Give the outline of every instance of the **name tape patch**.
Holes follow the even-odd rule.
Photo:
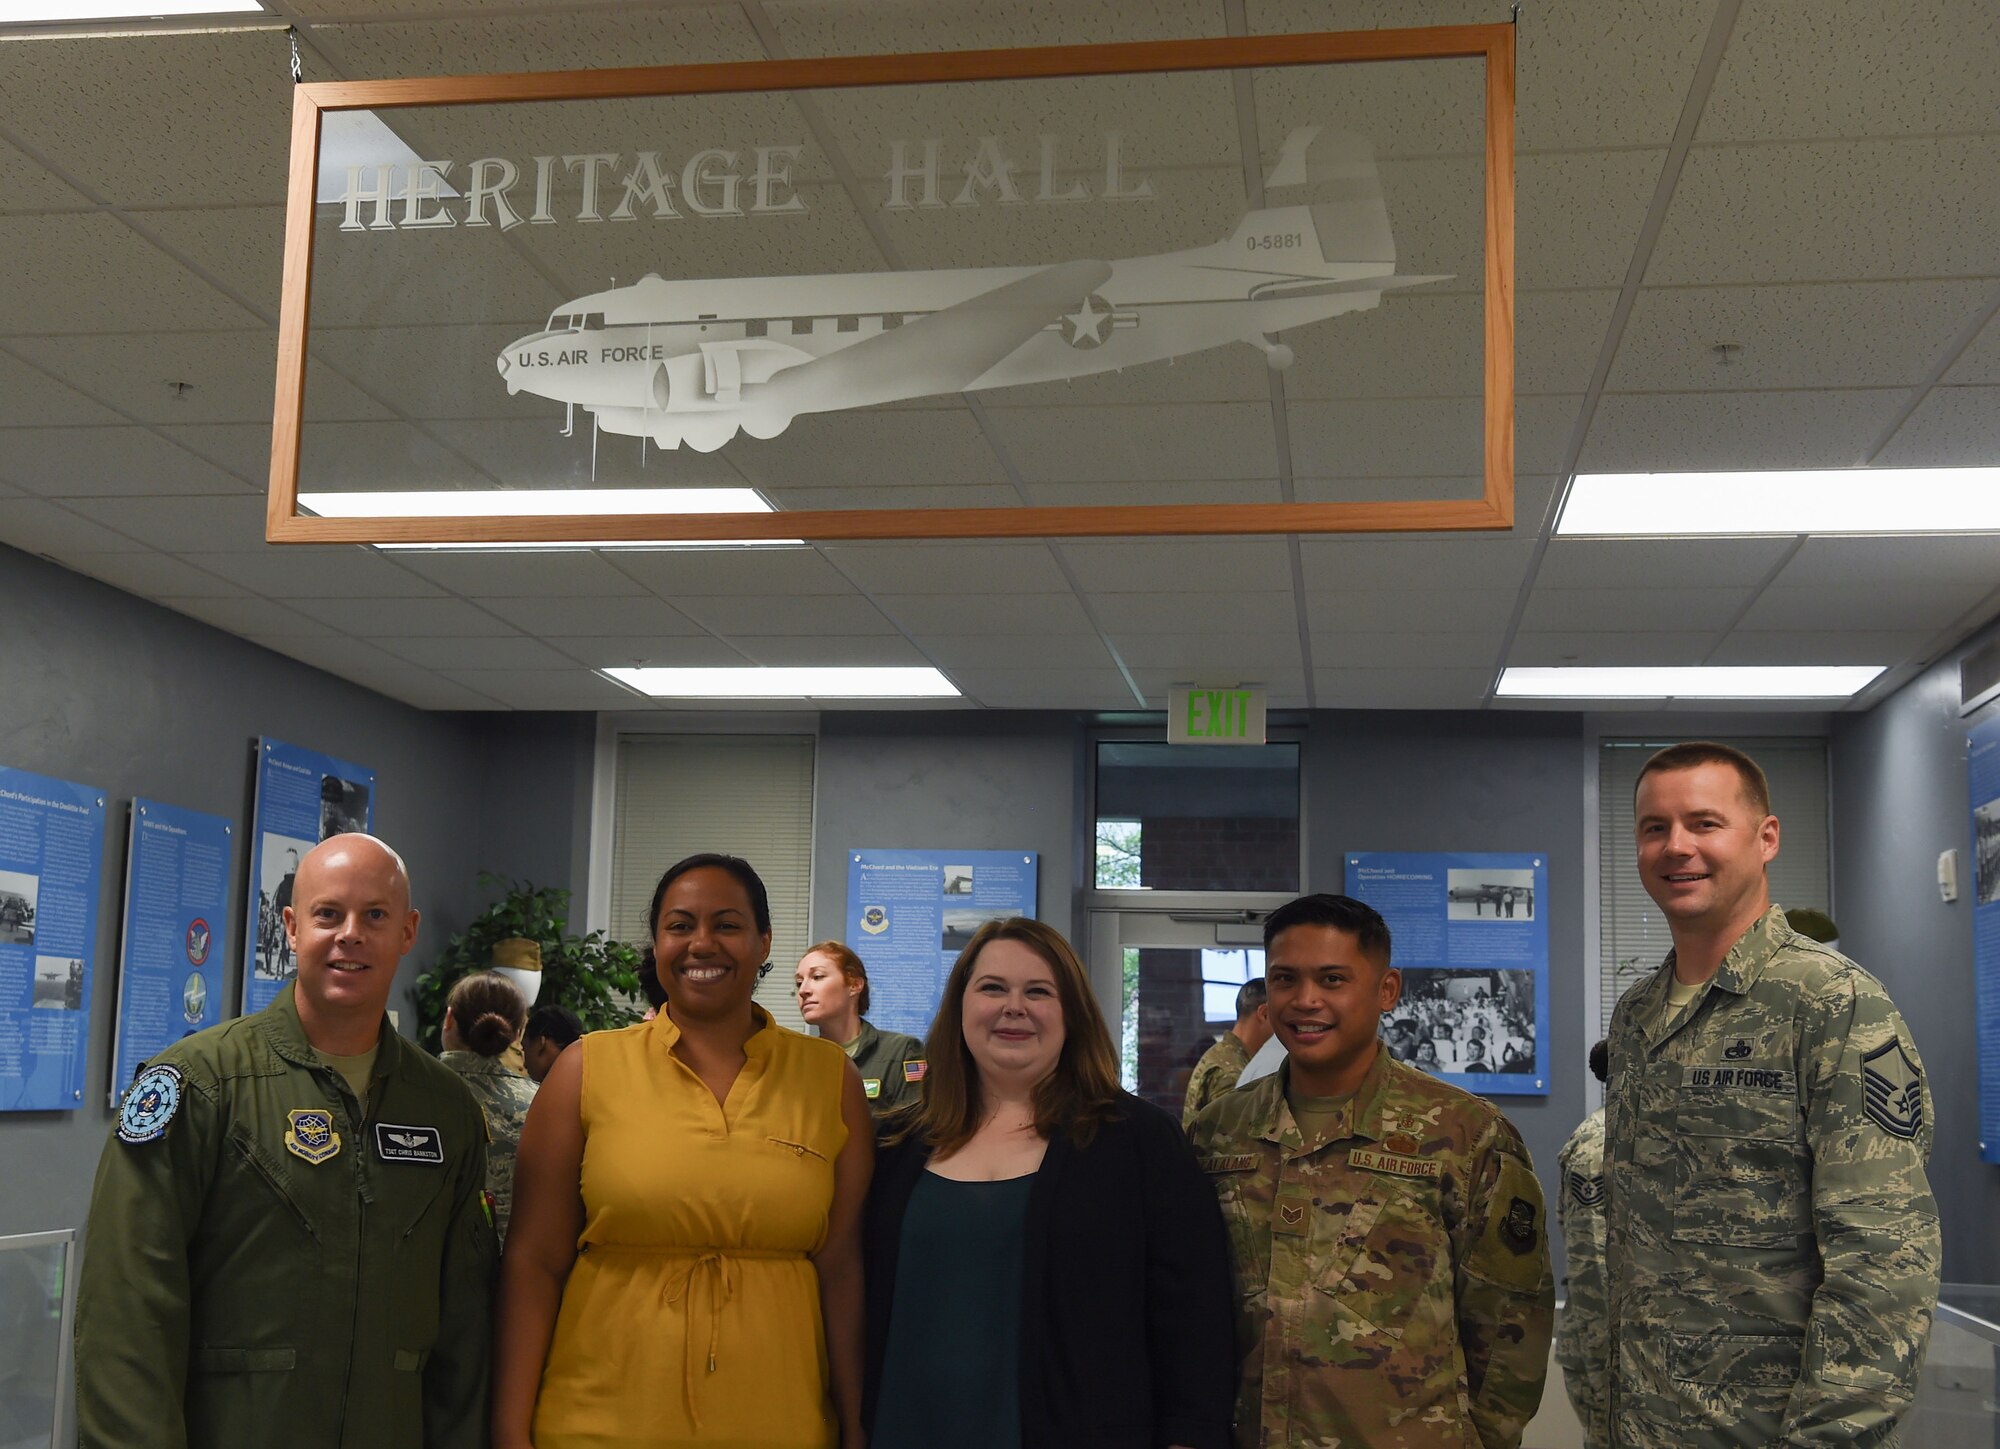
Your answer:
[[[1437,1159],[1414,1157],[1392,1153],[1373,1148],[1358,1147],[1351,1150],[1349,1156],[1350,1165],[1367,1170],[1418,1178],[1438,1178],[1441,1174],[1441,1164]]]
[[[1212,1173],[1254,1170],[1258,1164],[1257,1154],[1241,1154],[1208,1156],[1200,1159],[1200,1166],[1203,1171]]]
[[[1792,1070],[1753,1066],[1733,1066],[1709,1065],[1684,1068],[1682,1087],[1706,1090],[1794,1094],[1796,1075]]]
[[[148,1067],[134,1082],[123,1099],[116,1129],[118,1139],[130,1144],[147,1143],[163,1137],[182,1100],[182,1073],[170,1064]]]
[[[392,1124],[378,1121],[375,1130],[378,1153],[384,1161],[441,1164],[444,1160],[441,1132],[433,1126]]]

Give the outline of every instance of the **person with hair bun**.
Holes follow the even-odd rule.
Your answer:
[[[923,1044],[912,1036],[879,1030],[865,1019],[871,1002],[866,967],[858,954],[840,941],[825,941],[811,947],[800,959],[793,982],[802,1018],[825,1038],[839,1044],[860,1073],[872,1113],[879,1119],[916,1100],[927,1069]]]
[[[504,1242],[512,1205],[516,1152],[523,1125],[536,1091],[535,1082],[505,1065],[504,1055],[519,1037],[527,1016],[526,1001],[511,982],[491,970],[462,976],[449,993],[441,1031],[443,1050],[440,1060],[460,1076],[482,1108],[489,1140],[486,1188],[496,1232]]]

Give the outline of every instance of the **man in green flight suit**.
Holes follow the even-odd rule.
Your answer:
[[[1234,1088],[1248,1063],[1272,1036],[1267,1000],[1267,984],[1262,977],[1249,979],[1238,991],[1235,1002],[1236,1019],[1231,1029],[1210,1046],[1193,1069],[1185,1094],[1182,1118],[1185,1129],[1202,1108]]]
[[[1766,869],[1781,841],[1763,770],[1730,746],[1697,741],[1660,751],[1641,770],[1634,799],[1639,877],[1667,921],[1674,947],[1658,971],[1622,996],[1610,1026],[1606,1137],[1610,1438],[1613,1449],[1706,1449],[1822,1445],[1875,1449],[1893,1445],[1916,1391],[1936,1299],[1941,1254],[1938,1215],[1924,1169],[1932,1141],[1931,1102],[1915,1043],[1882,985],[1842,955],[1795,932],[1770,900]]]
[[[486,1445],[491,1288],[497,1245],[482,1202],[486,1140],[478,1105],[453,1073],[389,1029],[384,1010],[398,965],[419,927],[402,860],[373,838],[349,833],[326,840],[301,861],[285,926],[298,976],[267,1009],[185,1038],[151,1060],[127,1093],[96,1175],[76,1315],[79,1449],[481,1449]]]
[[[1281,906],[1265,920],[1269,1016],[1288,1054],[1280,1071],[1224,1095],[1197,1115],[1189,1135],[1222,1203],[1237,1281],[1240,1384],[1235,1417],[1236,1449],[1339,1445],[1344,1449],[1517,1449],[1540,1400],[1548,1362],[1554,1298],[1541,1191],[1520,1135],[1491,1104],[1392,1058],[1377,1039],[1380,1016],[1399,999],[1402,974],[1390,965],[1390,931],[1374,908],[1346,896],[1311,895]]]

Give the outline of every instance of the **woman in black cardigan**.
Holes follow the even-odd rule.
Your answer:
[[[1021,917],[983,925],[953,966],[928,1040],[926,1096],[891,1133],[876,1165],[865,1221],[868,1327],[865,1417],[873,1449],[1228,1449],[1235,1384],[1232,1289],[1225,1227],[1214,1195],[1173,1117],[1119,1089],[1115,1054],[1080,961],[1059,932]]]

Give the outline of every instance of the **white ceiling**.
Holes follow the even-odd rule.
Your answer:
[[[2000,463],[2000,7],[1987,0],[1633,0],[1528,0],[1520,20],[1518,524],[1510,535],[860,544],[780,551],[461,555],[270,547],[262,541],[290,104],[286,41],[275,29],[0,40],[0,539],[386,694],[440,709],[631,709],[642,703],[592,672],[611,664],[937,664],[979,707],[1158,708],[1174,682],[1261,682],[1276,706],[1466,708],[1486,705],[1503,664],[1891,664],[1861,708],[2000,610],[2000,537],[1552,542],[1553,504],[1571,471]],[[1452,271],[1457,280],[1292,338],[1300,359],[1277,387],[1248,347],[1196,355],[1143,382],[1120,376],[802,418],[758,450],[673,456],[674,481],[762,486],[781,507],[1126,502],[1365,498],[1476,493],[1459,439],[1476,427],[1478,372],[1456,341],[1476,317],[1477,239],[1439,199],[1477,191],[1477,161],[1441,142],[1384,158],[1406,271]],[[318,80],[1503,20],[1499,0],[1168,0],[1147,6],[1060,0],[759,0],[724,5],[486,0],[306,0],[267,7],[299,25],[307,78]],[[364,358],[401,340],[364,306],[315,334],[305,459],[319,486],[371,486],[389,466],[420,465],[437,486],[528,481],[577,458],[546,419],[442,417],[457,377],[413,367],[388,386],[357,386]],[[992,212],[956,235],[860,216],[823,153],[873,123],[862,98],[827,95],[799,177],[814,190],[814,221],[769,257],[746,242],[744,272],[1016,262],[1026,223]],[[1098,99],[1088,125],[1170,128],[1188,156],[1189,226],[1226,230],[1244,205],[1242,118],[1224,92],[1155,123],[1141,88]],[[525,243],[476,287],[560,301],[559,282],[624,268],[611,242],[565,227],[580,256]],[[462,329],[481,369],[494,351],[451,285],[397,293],[399,326]],[[1251,119],[1264,144],[1315,107],[1310,75],[1259,81]],[[1077,224],[1109,252],[1140,236],[1136,209],[1094,208]],[[961,91],[921,99],[929,122],[968,130],[986,118]],[[1386,130],[1422,131],[1426,104],[1385,92]],[[607,447],[601,480],[659,482]],[[533,154],[526,132],[481,149],[483,153]]]

